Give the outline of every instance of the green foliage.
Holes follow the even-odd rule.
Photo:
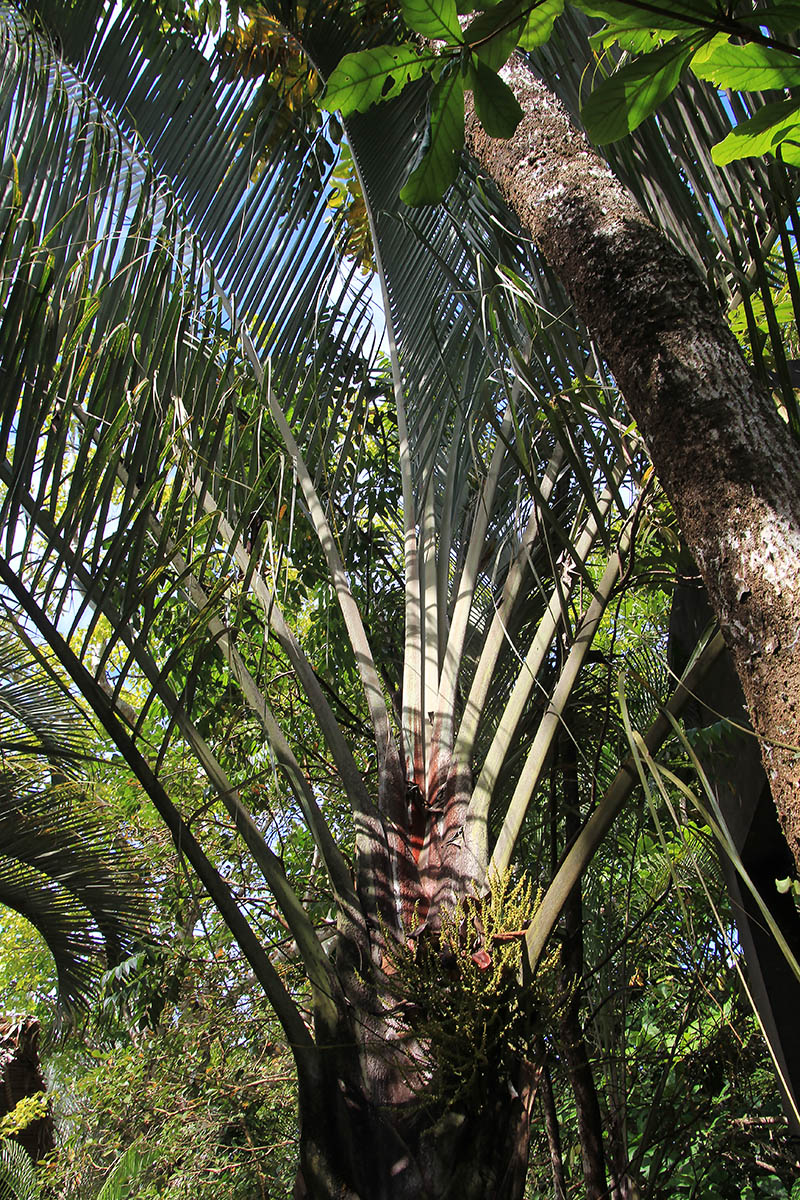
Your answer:
[[[719,166],[741,158],[780,153],[783,160],[796,166],[800,164],[800,109],[793,99],[766,103],[753,117],[743,121],[722,140],[713,147],[712,156]]]
[[[564,9],[564,0],[541,0],[540,3],[527,7],[524,11],[522,24],[518,36],[517,43],[522,50],[531,51],[545,42],[553,32],[554,24]],[[473,29],[473,38],[476,33]]]
[[[493,137],[510,137],[522,118],[522,109],[508,85],[476,55],[473,54],[468,77],[472,87],[476,112],[487,134]]]
[[[510,872],[494,881],[485,900],[464,899],[455,910],[443,909],[441,928],[435,936],[409,937],[405,946],[390,942],[387,956],[389,988],[407,1014],[409,1036],[422,1040],[432,1071],[432,1088],[419,1102],[442,1111],[455,1106],[477,1111],[499,1085],[502,1074],[520,1055],[528,1057],[534,1035],[552,1010],[557,948],[542,962],[534,984],[521,980],[523,937],[539,902],[528,879],[523,876],[515,883]]]
[[[0,958],[0,994],[5,1012],[23,1013],[43,1019],[50,1019],[57,994],[58,983],[54,961],[45,941],[30,922],[12,909],[0,905],[0,942],[4,950]]]
[[[430,127],[420,146],[418,160],[400,194],[403,201],[411,205],[434,204],[457,178],[464,136],[464,79],[459,68],[450,63],[434,86],[430,98]]]
[[[39,1200],[40,1188],[35,1169],[26,1151],[15,1142],[0,1138],[0,1200]]]
[[[42,1091],[23,1097],[18,1101],[13,1109],[0,1119],[0,1139],[9,1138],[26,1129],[31,1124],[46,1117],[48,1113],[48,1100],[46,1092]]]
[[[782,90],[800,85],[800,58],[790,53],[755,44],[734,45],[722,34],[701,54],[697,54],[693,62],[693,70],[698,76],[726,89],[748,91]]]
[[[604,28],[592,38],[596,47],[606,51],[616,43],[624,53],[611,73],[597,84],[581,110],[588,135],[599,145],[616,140],[638,127],[674,89],[687,69],[719,88],[750,93],[795,88],[800,80],[800,55],[794,47],[770,45],[784,30],[793,31],[800,22],[800,5],[794,0],[756,9],[751,3],[736,5],[725,15],[712,3],[667,7],[663,16],[648,5],[615,1],[610,4],[576,0],[577,6],[593,16],[607,19]],[[800,108],[796,100],[769,102],[749,119],[741,120],[728,136],[712,147],[712,157],[719,166],[747,156],[779,152],[788,163],[800,164]]]
[[[100,759],[89,722],[69,696],[58,673],[46,655],[35,652],[20,624],[7,618],[0,621],[0,746],[3,756],[0,778],[0,902],[30,920],[46,942],[56,964],[61,999],[66,1006],[84,1004],[105,965],[130,948],[146,928],[147,914],[140,872],[142,862],[133,846],[112,832],[105,818],[102,790],[95,787]],[[21,936],[23,927],[8,919],[10,938]]]
[[[740,955],[710,831],[694,823],[671,828],[667,810],[661,809],[663,841],[640,811],[627,812],[612,842],[602,849],[585,884],[583,930],[585,968],[579,994],[582,1026],[601,1104],[609,1113],[609,1151],[623,1139],[626,1168],[642,1193],[685,1200],[699,1196],[738,1200],[746,1184],[756,1196],[788,1197],[796,1164],[760,1031],[745,1001],[731,964]],[[554,1025],[545,1032],[560,1125],[565,1166],[570,1183],[580,1195],[580,1129],[564,1052],[564,1034]],[[545,1141],[534,1139],[528,1195],[543,1200],[552,1194],[551,1160]]]
[[[644,53],[685,31],[686,27],[702,19],[713,21],[718,9],[713,0],[681,0],[662,5],[637,4],[635,0],[572,0],[574,6],[590,17],[605,21],[603,28],[593,36],[593,44],[599,48],[606,48],[616,43],[625,51]]]
[[[57,1153],[45,1166],[46,1196],[65,1200],[122,1197],[138,1200],[217,1200],[248,1200],[256,1194],[280,1200],[290,1193],[296,1147],[294,1076],[289,1057],[278,1039],[274,1018],[236,961],[223,947],[210,954],[199,939],[189,960],[179,946],[171,968],[182,979],[177,995],[162,1007],[159,1023],[146,1029],[110,1021],[108,1014],[86,1034],[82,1047],[73,1042],[55,1059],[54,1106],[63,1136]]]
[[[339,214],[340,219],[335,226],[336,235],[341,241],[346,257],[355,259],[364,272],[373,271],[375,267],[372,239],[366,205],[358,178],[352,153],[347,143],[341,143],[338,163],[331,176],[332,191],[327,205]]]
[[[144,1194],[146,1189],[145,1178],[147,1172],[157,1160],[157,1153],[154,1149],[144,1151],[137,1146],[131,1146],[122,1154],[114,1165],[97,1196],[97,1200],[131,1200]]]
[[[522,112],[498,73],[515,48],[532,51],[550,38],[565,0],[545,0],[533,5],[516,0],[480,5],[478,15],[462,30],[454,1],[416,0],[401,5],[406,26],[423,36],[444,43],[436,55],[412,42],[349,53],[331,74],[321,107],[347,115],[398,95],[410,83],[430,74],[435,81],[424,135],[417,162],[401,196],[408,205],[430,204],[440,199],[456,177],[463,139],[462,94],[456,82],[443,83],[451,71],[466,72],[466,86],[474,92],[476,114],[490,137],[512,137]],[[751,3],[738,6],[742,12],[723,14],[712,1],[672,4],[663,10],[632,0],[572,0],[576,8],[606,23],[591,41],[606,56],[617,45],[623,53],[611,72],[596,85],[581,111],[588,136],[597,144],[612,142],[635,130],[671,94],[688,70],[721,88],[750,92],[794,88],[800,81],[800,54],[791,47],[777,48],[769,44],[771,36],[800,25],[800,4],[794,0],[755,10]],[[800,166],[800,107],[794,98],[768,103],[711,149],[719,166],[745,156],[780,153],[786,161]],[[607,70],[601,57],[600,75]]]
[[[422,50],[413,42],[367,49],[346,55],[329,77],[321,107],[328,111],[339,110],[345,116],[394,97],[424,75],[432,75],[427,127],[400,199],[413,207],[438,202],[457,177],[464,140],[464,88],[474,91],[476,112],[490,136],[511,136],[523,114],[508,85],[496,74],[519,41],[528,49],[546,39],[563,7],[563,0],[547,0],[532,10],[520,0],[504,0],[461,31],[455,0],[406,0],[401,9],[406,26],[424,37],[445,42],[443,51]]]
[[[357,111],[364,111],[376,103],[389,100],[400,93],[408,84],[422,77],[425,72],[430,70],[437,57],[435,52],[422,50],[415,45],[403,44],[398,46],[381,46],[346,55],[329,78],[322,105],[327,111],[339,111],[345,117]]]
[[[792,368],[800,358],[800,338],[797,321],[798,282],[796,265],[791,253],[785,255],[783,247],[776,247],[751,283],[743,281],[741,301],[729,315],[729,322],[748,360],[754,367],[760,379],[773,390],[780,414],[796,433],[800,425]]]
[[[408,27],[424,37],[444,40],[449,43],[460,41],[461,32],[455,0],[401,0],[401,9],[404,20]]]
[[[681,41],[669,41],[665,46],[640,57],[617,71],[594,91],[581,110],[582,119],[589,137],[597,144],[614,141],[637,128],[676,87],[695,51],[695,44]]]

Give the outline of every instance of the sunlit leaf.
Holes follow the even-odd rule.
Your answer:
[[[422,144],[419,165],[413,170],[400,194],[404,203],[413,206],[436,203],[455,180],[458,173],[464,141],[464,80],[459,70],[452,70],[442,77],[433,89],[430,105],[430,128]]]
[[[755,116],[737,125],[728,136],[712,148],[712,158],[717,165],[725,165],[735,160],[775,152],[779,146],[786,162],[797,163],[800,150],[800,105],[794,98],[765,104]]]
[[[545,0],[531,10],[523,26],[518,38],[518,45],[525,50],[531,50],[547,41],[551,34],[555,22],[562,13],[564,8],[564,0]]]
[[[692,60],[692,69],[697,76],[720,87],[735,90],[761,91],[794,87],[800,84],[800,58],[789,53],[756,44],[736,45],[727,40],[722,40],[713,46],[708,53],[702,51]]]
[[[461,41],[461,30],[455,0],[401,0],[401,10],[404,21],[412,29],[426,37],[454,42]]]
[[[597,86],[582,108],[582,118],[589,137],[597,144],[613,142],[637,128],[674,90],[696,49],[696,43],[679,41],[643,56],[621,68]]]
[[[320,106],[327,111],[340,111],[346,117],[357,111],[364,111],[376,103],[390,99],[398,94],[411,82],[421,77],[432,65],[438,57],[434,51],[425,51],[409,44],[397,46],[381,46],[346,55],[331,74]]]

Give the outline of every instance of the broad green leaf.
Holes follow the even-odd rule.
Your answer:
[[[443,75],[432,91],[430,106],[430,127],[423,143],[418,166],[413,170],[400,194],[401,201],[412,206],[437,203],[457,177],[464,140],[464,80],[460,70],[452,70]]]
[[[676,87],[684,70],[697,48],[695,40],[688,43],[681,40],[639,58],[617,71],[595,88],[582,110],[582,118],[588,135],[595,144],[603,144],[617,140],[637,128]]]
[[[525,50],[531,50],[545,43],[551,35],[555,21],[562,14],[564,7],[564,0],[546,0],[533,8],[524,24],[518,39],[519,46]]]
[[[775,152],[781,146],[784,159],[791,163],[797,163],[798,149],[787,141],[800,142],[800,102],[794,98],[765,104],[754,117],[736,126],[727,137],[712,148],[712,158],[717,165],[725,165],[733,160]]]
[[[777,145],[774,152],[777,158],[779,155],[783,162],[795,167],[800,167],[800,121],[782,142]]]
[[[608,3],[574,0],[581,9],[592,17],[606,19],[607,23],[601,30],[590,37],[590,43],[595,49],[602,50],[616,44],[630,53],[641,54],[651,52],[681,34],[687,35],[703,32],[696,24],[697,8],[688,4],[664,5],[664,12],[654,12],[652,8],[641,9],[613,0]]]
[[[796,33],[800,24],[797,0],[779,0],[779,2],[769,7],[763,9],[759,8],[751,17],[744,16],[741,20],[742,25],[751,19],[756,27],[767,28],[772,34],[789,33]]]
[[[718,33],[709,40],[696,51],[691,63],[691,67],[695,74],[699,74],[697,68],[711,58],[712,58],[717,48],[721,45],[727,44],[728,40],[728,33]]]
[[[474,98],[476,114],[489,137],[508,138],[513,134],[522,118],[523,112],[511,89],[499,76],[477,57],[473,55],[469,76]]]
[[[594,50],[603,51],[616,44],[623,50],[631,54],[644,54],[649,53],[686,32],[686,25],[680,25],[673,29],[643,27],[637,22],[632,23],[609,23],[590,37],[589,41]]]
[[[465,32],[465,36],[483,62],[493,70],[497,70],[503,65],[517,45],[526,50],[531,50],[547,41],[551,34],[555,21],[563,13],[565,0],[540,0],[532,6],[528,0],[501,0],[498,4],[480,13]]]
[[[759,91],[797,86],[800,82],[800,58],[785,52],[754,44],[735,45],[726,40],[717,44],[707,53],[700,52],[692,62],[692,69],[699,78],[712,82],[717,86],[734,90]]]
[[[500,2],[486,11],[480,12],[473,22],[464,30],[464,38],[471,46],[474,52],[490,69],[497,71],[505,64],[516,46],[526,19],[526,14],[529,6],[525,0],[500,0]]]
[[[457,43],[462,41],[461,29],[455,0],[401,0],[401,10],[404,22],[412,29],[426,37],[445,40],[451,43]]]
[[[475,47],[474,53],[492,70],[497,71],[506,63],[516,47],[519,25],[504,29]]]
[[[381,46],[346,55],[331,74],[320,107],[328,111],[339,110],[346,117],[357,111],[364,111],[376,103],[392,98],[401,92],[407,84],[421,77],[434,63],[438,56],[434,50],[422,50],[410,44],[395,46]]]
[[[574,6],[593,18],[604,19],[609,23],[589,40],[596,46],[607,46],[616,42],[625,49],[632,51],[642,51],[656,44],[670,39],[678,33],[688,34],[709,27],[698,23],[698,18],[706,23],[718,20],[720,6],[712,0],[679,0],[675,3],[659,0],[641,7],[623,0],[570,0]],[[774,6],[756,10],[753,14],[743,13],[734,19],[746,38],[749,29],[758,30],[766,28],[775,33],[795,33],[800,23],[797,0],[780,0]]]
[[[697,18],[713,19],[719,14],[714,0],[661,0],[640,8],[621,0],[571,0],[574,6],[592,17],[603,19],[612,24],[627,28],[693,30],[697,28]]]

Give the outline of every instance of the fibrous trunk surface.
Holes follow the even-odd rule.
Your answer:
[[[294,1193],[300,1200],[522,1200],[527,1169],[531,1111],[540,1074],[527,1060],[533,1013],[532,993],[519,982],[521,938],[508,939],[495,931],[505,915],[515,925],[530,903],[530,890],[506,880],[492,903],[479,895],[473,860],[462,851],[468,780],[451,762],[442,769],[430,800],[409,786],[397,762],[382,781],[380,804],[390,835],[368,854],[377,909],[368,915],[369,944],[340,936],[334,958],[341,994],[337,1045],[319,1046],[314,1070],[300,1074],[301,1166]]]
[[[800,756],[797,752],[800,703],[800,481],[795,448],[770,396],[757,385],[715,301],[692,264],[657,231],[572,122],[560,102],[517,55],[502,71],[525,113],[513,138],[490,140],[468,112],[467,145],[560,278],[583,321],[594,335],[646,440],[655,467],[702,574],[742,684],[785,835],[800,869]]]

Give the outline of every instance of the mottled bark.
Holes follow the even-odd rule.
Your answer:
[[[38,1056],[39,1022],[35,1017],[0,1018],[0,1117],[12,1112],[21,1099],[47,1090]],[[44,1117],[33,1121],[13,1137],[23,1147],[36,1162],[55,1146],[53,1119],[49,1113]]]
[[[800,481],[795,448],[771,398],[755,382],[713,298],[689,261],[649,224],[637,205],[573,124],[557,98],[517,56],[502,71],[525,112],[516,134],[508,141],[488,139],[468,111],[467,145],[557,274],[602,351],[645,438],[657,472],[700,569],[741,680],[785,835],[800,867],[800,757],[796,752],[800,699]]]

